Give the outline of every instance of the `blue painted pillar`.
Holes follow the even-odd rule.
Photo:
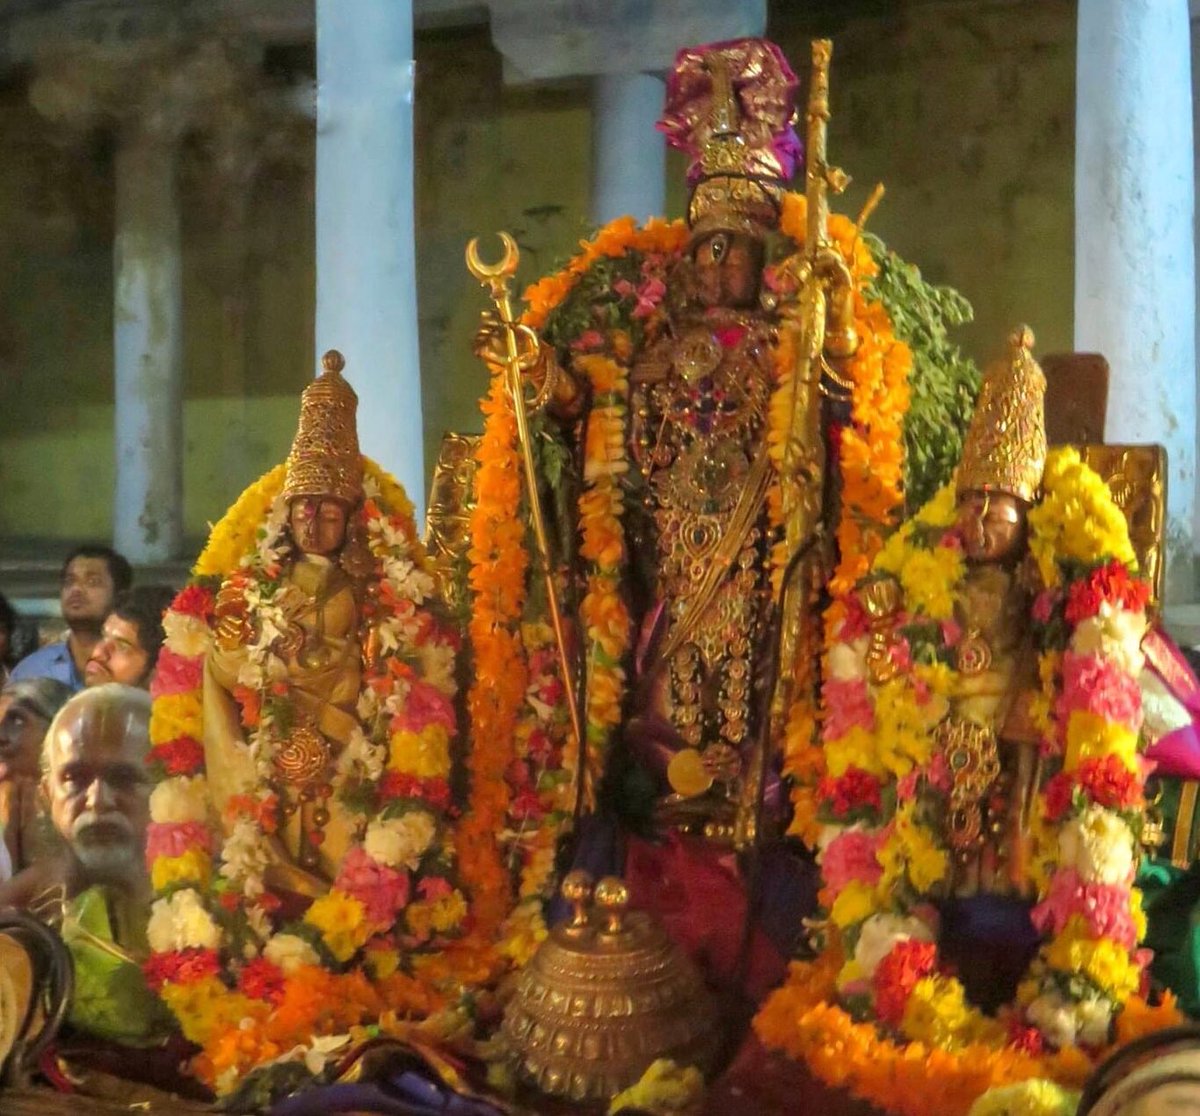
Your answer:
[[[666,144],[654,130],[665,99],[665,81],[653,75],[642,73],[610,73],[593,78],[593,172],[592,221],[598,226],[628,213],[641,223],[651,216],[661,216],[665,208],[665,180]]]
[[[415,505],[418,524],[424,520],[425,481],[415,264],[413,147],[414,62],[411,0],[317,0],[316,351],[338,348],[346,358],[345,375],[360,397],[358,428],[362,450],[397,476]]]

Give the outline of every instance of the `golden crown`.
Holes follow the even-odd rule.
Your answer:
[[[322,358],[322,373],[303,391],[298,430],[287,459],[283,495],[288,499],[303,496],[332,497],[354,506],[362,498],[362,466],[356,428],[357,395],[341,374],[346,362],[338,350],[329,350]]]
[[[1034,337],[1029,327],[1021,326],[1010,336],[1008,358],[990,366],[986,372],[967,434],[957,478],[957,492],[994,491],[1011,494],[1029,503],[1034,502],[1041,484],[1047,451],[1044,415],[1045,376],[1032,354]]]
[[[760,236],[777,225],[782,202],[782,183],[753,176],[760,171],[758,154],[741,133],[742,117],[732,83],[729,61],[717,51],[705,60],[712,82],[712,103],[700,153],[701,180],[695,185],[689,200],[688,223],[694,241],[718,231],[744,232]]]
[[[747,38],[685,48],[679,51],[669,78],[666,105],[658,126],[672,146],[684,151],[689,158],[688,179],[691,189],[687,218],[694,241],[717,231],[745,232],[761,236],[778,224],[784,186],[792,176],[801,149],[794,131],[797,80],[780,49],[765,39]]]

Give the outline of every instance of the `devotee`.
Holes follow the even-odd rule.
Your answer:
[[[148,689],[164,639],[162,618],[174,595],[174,591],[167,586],[138,586],[120,594],[102,626],[100,640],[95,646],[85,666],[85,681],[88,686],[114,682]]]
[[[5,596],[0,593],[0,684],[7,679],[9,673],[16,662],[14,647],[14,638],[17,621],[17,614]]]
[[[144,984],[139,963],[146,955],[146,928],[152,895],[144,855],[150,796],[143,763],[149,747],[150,697],[142,690],[118,684],[105,684],[74,695],[54,716],[43,744],[41,789],[51,824],[64,843],[60,854],[42,859],[0,886],[0,905],[30,909],[48,921],[58,922],[76,963],[76,990],[71,1020],[89,1033],[122,1042],[138,1043],[162,1028],[163,1012]]]
[[[101,625],[112,606],[115,596],[129,588],[132,581],[132,569],[125,558],[108,547],[96,545],[82,545],[74,549],[65,560],[61,572],[60,605],[68,630],[67,638],[43,647],[22,659],[13,670],[12,678],[52,677],[78,690],[84,686],[84,668],[101,635]]]
[[[51,678],[10,681],[0,692],[0,830],[4,837],[3,850],[10,859],[8,871],[3,873],[3,879],[33,863],[43,843],[38,841],[36,786],[40,769],[40,755],[43,738],[52,719],[72,693],[67,685]]]
[[[148,894],[141,854],[147,821],[148,795],[141,763],[148,748],[149,698],[142,690],[110,683],[75,695],[57,711],[43,742],[41,790],[53,829],[67,842],[60,856],[39,862],[0,887],[0,905],[25,906],[46,889],[61,886],[69,899],[95,883],[112,883],[144,899]]]

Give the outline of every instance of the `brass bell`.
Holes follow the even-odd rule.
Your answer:
[[[654,1060],[665,1057],[706,1071],[712,1068],[720,1038],[715,1007],[696,969],[646,913],[627,910],[630,892],[621,879],[606,876],[594,885],[588,873],[575,870],[563,880],[562,895],[572,906],[572,915],[554,929],[519,977],[516,993],[506,1010],[501,1031],[517,1059],[520,1076],[546,1094],[582,1103],[604,1101],[636,1083]]]

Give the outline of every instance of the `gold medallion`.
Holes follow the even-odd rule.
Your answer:
[[[330,745],[323,735],[313,727],[304,724],[293,729],[286,740],[279,741],[273,759],[273,765],[281,780],[287,785],[303,787],[312,784],[324,774],[329,764],[331,753]]]
[[[686,798],[694,798],[707,792],[712,786],[714,779],[704,762],[701,753],[695,749],[683,749],[675,754],[668,764],[667,773],[668,781],[674,792]]]
[[[967,633],[958,647],[957,664],[960,673],[967,676],[976,676],[988,670],[992,662],[992,652],[989,643],[977,630]]]
[[[676,368],[685,383],[692,384],[714,372],[721,362],[722,348],[709,331],[694,331],[688,336],[682,339],[678,347],[675,359]]]

